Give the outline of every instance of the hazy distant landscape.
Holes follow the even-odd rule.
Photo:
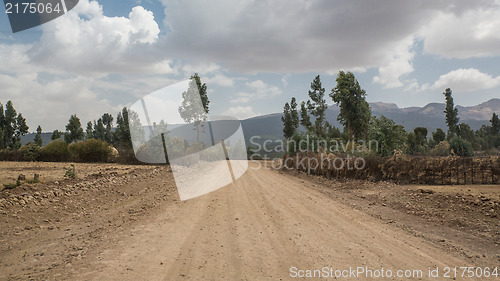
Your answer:
[[[438,127],[446,131],[446,123],[443,117],[445,107],[445,103],[431,103],[423,107],[419,107],[399,108],[396,104],[377,102],[375,103],[370,103],[372,114],[378,117],[383,115],[393,120],[396,124],[404,126],[406,131],[411,131],[417,127],[426,127],[430,132],[434,132]],[[247,119],[242,122],[245,135],[247,139],[251,136],[265,136],[271,138],[282,139],[282,134],[283,124],[281,120],[282,113],[275,113]],[[457,106],[458,110],[460,121],[469,124],[473,130],[477,130],[483,125],[488,124],[493,112],[500,112],[500,99],[492,99],[478,105],[469,107]],[[340,128],[343,126],[336,120],[339,113],[339,107],[335,105],[330,105],[325,113],[326,119],[336,127]]]
[[[390,103],[376,102],[370,104],[373,115],[378,117],[383,115],[393,120],[396,124],[403,125],[407,131],[411,131],[417,127],[426,127],[432,132],[440,128],[446,131],[446,124],[443,118],[443,112],[445,109],[445,103],[430,103],[424,107],[417,107],[399,108],[396,104]],[[283,135],[283,124],[281,120],[282,113],[273,113],[242,120],[242,126],[247,142],[251,136],[262,136],[272,139],[282,139]],[[472,130],[478,130],[482,125],[488,124],[493,112],[500,112],[500,99],[493,99],[474,106],[465,107],[457,105],[460,121],[469,124]],[[337,116],[339,113],[339,107],[335,105],[330,105],[326,111],[326,119],[336,127],[343,127],[337,120]],[[22,136],[21,140],[23,145],[33,141],[36,133],[30,133]],[[43,144],[48,144],[51,140],[52,133],[42,133]]]

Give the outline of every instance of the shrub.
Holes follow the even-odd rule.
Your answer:
[[[68,144],[64,141],[61,139],[57,139],[49,143],[42,149],[41,153],[41,157],[40,157],[42,161],[59,162],[68,161],[69,159],[69,155]]]
[[[75,161],[82,162],[106,162],[111,152],[110,146],[104,141],[96,139],[90,139],[84,142],[79,142],[71,144],[68,147],[69,154],[71,159]]]
[[[18,179],[15,183],[7,184],[3,184],[4,187],[3,190],[13,189],[21,185],[21,183]]]
[[[15,150],[5,149],[4,150],[0,150],[0,161],[23,161],[23,152],[19,150]]]
[[[450,152],[453,150],[454,153],[459,156],[465,157],[469,157],[473,155],[471,144],[467,141],[457,136],[454,136],[450,141]]]
[[[65,171],[64,177],[67,178],[75,179],[77,176],[75,166],[74,164],[70,164],[70,168],[62,167],[66,170]]]
[[[41,154],[41,150],[42,150],[40,146],[34,143],[30,143],[26,145],[21,147],[20,151],[22,152],[23,156],[23,160],[28,161],[37,161]]]
[[[133,149],[121,148],[119,148],[117,149],[119,154],[118,159],[115,160],[115,162],[123,164],[141,164],[141,162],[137,160]]]
[[[450,149],[450,144],[446,141],[444,140],[440,142],[430,150],[429,154],[433,156],[445,156],[449,155]]]

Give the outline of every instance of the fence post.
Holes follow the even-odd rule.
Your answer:
[[[474,158],[472,158],[471,165],[471,183],[474,184],[474,167],[475,165]]]

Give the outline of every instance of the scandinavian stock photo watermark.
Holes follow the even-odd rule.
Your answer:
[[[277,170],[283,169],[292,170],[304,170],[309,173],[317,169],[324,170],[363,170],[366,166],[366,160],[362,155],[366,154],[372,151],[378,151],[379,147],[378,141],[372,140],[345,141],[340,139],[324,140],[313,139],[310,135],[306,134],[298,141],[293,139],[289,140],[274,140],[264,139],[260,136],[254,136],[250,138],[250,144],[249,155],[249,160],[255,164],[250,167],[252,169],[258,169],[262,167],[271,168]],[[273,154],[278,155],[283,154],[284,156],[279,158],[268,156]],[[307,155],[308,152],[313,154]]]
[[[393,280],[397,277],[397,280],[414,279],[440,279],[447,278],[455,280],[458,278],[463,279],[475,280],[477,278],[495,279],[499,277],[499,271],[498,267],[474,267],[468,266],[452,267],[448,266],[442,267],[429,267],[425,269],[393,269],[381,267],[378,268],[366,266],[336,268],[328,266],[314,269],[308,268],[301,268],[294,266],[289,268],[289,276],[292,278],[323,278],[346,279],[356,279],[360,278],[367,279],[388,279]]]

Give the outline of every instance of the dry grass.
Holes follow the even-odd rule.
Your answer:
[[[19,175],[21,174],[25,175],[26,180],[33,180],[35,174],[39,174],[40,176],[39,180],[44,183],[63,180],[66,171],[63,167],[70,167],[70,163],[40,162],[0,162],[0,187],[4,184],[10,184],[15,183]],[[152,169],[153,166],[138,166],[109,163],[103,164],[79,163],[75,163],[75,169],[77,174],[77,178],[84,178],[90,175],[94,174],[114,172],[118,175],[123,174],[132,169]]]

